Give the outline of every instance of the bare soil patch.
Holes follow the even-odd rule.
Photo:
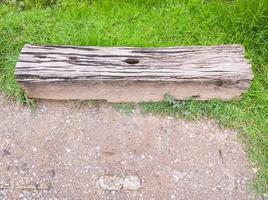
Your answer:
[[[131,116],[116,111],[110,106],[105,104],[100,107],[85,105],[75,102],[40,101],[34,114],[26,107],[9,102],[0,97],[0,199],[214,199],[255,199],[249,189],[249,183],[254,177],[254,171],[251,167],[244,150],[243,146],[239,141],[235,132],[221,129],[215,121],[205,120],[198,122],[192,122],[166,117],[154,116],[149,114],[143,115],[137,108]],[[128,183],[126,189],[106,190],[98,184],[101,177],[123,177],[119,180],[134,179]],[[132,189],[128,189],[130,184]],[[141,182],[139,187],[139,178]]]

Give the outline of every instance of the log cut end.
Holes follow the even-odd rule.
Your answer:
[[[163,100],[165,94],[169,94],[177,99],[185,99],[192,97],[201,100],[217,99],[228,100],[240,97],[242,93],[246,92],[250,86],[253,76],[251,65],[248,60],[244,58],[244,50],[242,46],[238,45],[208,46],[178,47],[156,48],[146,48],[112,47],[108,48],[102,47],[47,46],[25,45],[21,52],[19,59],[16,66],[16,78],[29,97],[45,99],[67,100],[72,99],[103,99],[112,102],[129,102],[152,101],[159,101]]]

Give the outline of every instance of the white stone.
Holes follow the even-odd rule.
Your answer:
[[[32,147],[32,151],[36,152],[37,150],[37,148],[33,146]]]
[[[123,187],[124,190],[139,190],[141,186],[141,179],[140,181],[139,177],[135,176],[128,176],[124,178]]]
[[[139,190],[141,186],[141,181],[139,177],[130,175],[125,177],[118,175],[114,175],[110,176],[104,176],[100,177],[97,183],[102,189],[111,191],[126,190]]]
[[[109,191],[116,190],[120,190],[123,186],[124,179],[122,177],[118,176],[114,175],[116,176],[104,176],[100,177],[98,181],[98,185],[103,189],[106,190],[111,190]]]

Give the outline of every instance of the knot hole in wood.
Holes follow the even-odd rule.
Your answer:
[[[124,61],[125,62],[129,64],[135,64],[139,63],[139,60],[134,58],[129,58]]]

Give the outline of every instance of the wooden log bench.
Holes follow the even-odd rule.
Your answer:
[[[169,94],[177,99],[185,99],[192,97],[201,100],[217,99],[228,100],[240,97],[242,93],[246,92],[250,86],[253,76],[251,65],[248,60],[244,58],[244,50],[242,46],[238,45],[206,46],[179,47],[157,48],[103,47],[49,46],[25,45],[20,54],[16,67],[16,79],[21,85],[28,96],[34,98],[63,100],[76,99],[102,99],[112,102],[129,102],[152,101],[159,101],[163,100],[165,94]]]

